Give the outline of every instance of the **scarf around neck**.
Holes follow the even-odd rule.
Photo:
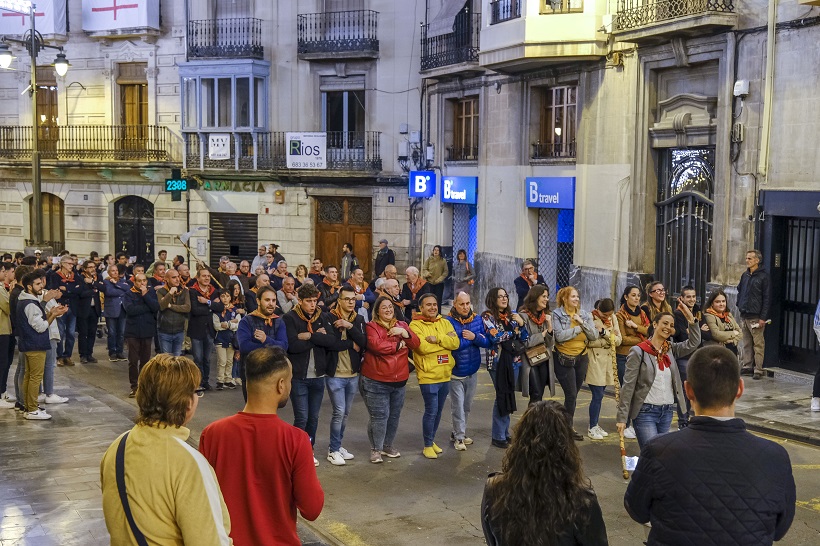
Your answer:
[[[63,270],[58,270],[57,273],[62,279],[63,281],[68,282],[73,282],[74,280],[74,273],[72,270],[72,273],[68,276],[65,275],[62,271]]]
[[[527,310],[526,313],[534,323],[538,326],[542,326],[546,320],[546,311],[542,310],[539,315],[533,314],[531,311]]]
[[[440,318],[441,320],[441,315],[437,314],[435,318],[430,319],[420,313],[414,313],[413,316],[413,320],[419,320],[423,322],[432,323],[436,323]]]
[[[521,274],[520,277],[526,281],[528,285],[528,286],[532,287],[535,283],[529,278],[523,274]]]
[[[215,289],[211,284],[207,286],[208,290],[204,291],[197,281],[191,288],[199,293],[204,297],[210,299],[211,295],[214,293]]]
[[[668,341],[664,341],[660,351],[656,350],[649,339],[638,344],[639,347],[651,355],[657,357],[658,367],[662,373],[667,368],[671,367],[671,361],[668,353],[670,349],[670,345]]]
[[[394,327],[395,327],[398,321],[395,316],[387,322],[384,321],[379,317],[374,318],[372,322],[373,322],[384,328],[388,332]]]
[[[415,300],[418,293],[421,289],[426,283],[425,279],[419,278],[416,283],[412,286],[409,282],[407,285],[412,295],[411,299]]]
[[[263,320],[265,325],[269,327],[273,326],[273,320],[280,317],[274,313],[269,316],[264,315],[258,308],[251,313],[250,312],[249,316],[253,316],[259,318]]]
[[[302,309],[300,305],[296,305],[293,309],[297,315],[301,319],[307,323],[308,332],[314,333],[313,327],[313,323],[317,321],[321,317],[321,312],[317,309],[314,313],[312,317],[307,317]]]
[[[612,316],[607,317],[597,309],[593,309],[592,313],[594,317],[598,318],[602,322],[605,327],[610,328],[612,327]]]
[[[331,314],[339,318],[348,322],[353,323],[357,315],[355,310],[351,312],[348,316],[344,316],[343,312],[338,305],[331,312]]]
[[[725,323],[729,323],[730,321],[728,309],[720,314],[711,307],[709,307],[705,312],[714,316],[721,320]]]
[[[330,282],[329,283],[328,277],[325,277],[322,282],[331,288],[330,291],[330,295],[334,294],[337,289],[338,289],[339,285],[338,281],[334,283]]]
[[[450,311],[449,316],[453,318],[463,325],[466,325],[472,322],[477,315],[471,309],[470,313],[467,317],[463,317],[459,314],[457,312],[453,306]]]

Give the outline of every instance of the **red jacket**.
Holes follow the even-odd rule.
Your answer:
[[[410,338],[404,339],[399,336],[390,336],[385,328],[374,321],[370,321],[366,326],[367,342],[367,347],[360,371],[361,375],[373,380],[384,382],[394,382],[407,381],[409,374],[408,351],[419,347],[421,341],[405,322],[398,321],[396,326],[403,328],[409,333]],[[399,349],[401,340],[405,341],[405,347]]]

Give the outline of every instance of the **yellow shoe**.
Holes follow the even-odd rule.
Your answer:
[[[443,452],[443,450],[435,443],[433,443],[432,448],[436,454],[439,454]]]
[[[426,458],[431,459],[436,459],[439,457],[438,456],[434,448],[435,447],[425,447],[423,450],[423,454]]]

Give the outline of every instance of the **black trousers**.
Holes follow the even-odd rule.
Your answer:
[[[86,317],[77,317],[78,347],[80,357],[89,357],[93,355],[93,350],[96,337],[96,332],[99,319],[98,315],[93,312]]]
[[[126,338],[125,340],[128,351],[129,380],[131,389],[136,390],[138,382],[138,378],[140,370],[151,358],[151,346],[153,343],[153,338]]]

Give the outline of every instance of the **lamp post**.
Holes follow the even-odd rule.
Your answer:
[[[37,56],[42,49],[53,49],[59,51],[53,63],[55,70],[59,76],[64,76],[67,72],[69,64],[61,46],[53,46],[45,43],[40,33],[36,31],[35,20],[35,5],[29,1],[13,0],[0,0],[0,9],[30,15],[30,28],[24,35],[22,40],[4,37],[0,41],[0,67],[8,69],[13,58],[7,43],[14,43],[19,44],[26,48],[30,56],[31,70],[29,90],[32,106],[32,135],[31,139],[32,153],[32,194],[33,216],[31,226],[31,236],[34,248],[44,246],[41,180],[37,101],[37,83],[36,79],[37,61]]]

